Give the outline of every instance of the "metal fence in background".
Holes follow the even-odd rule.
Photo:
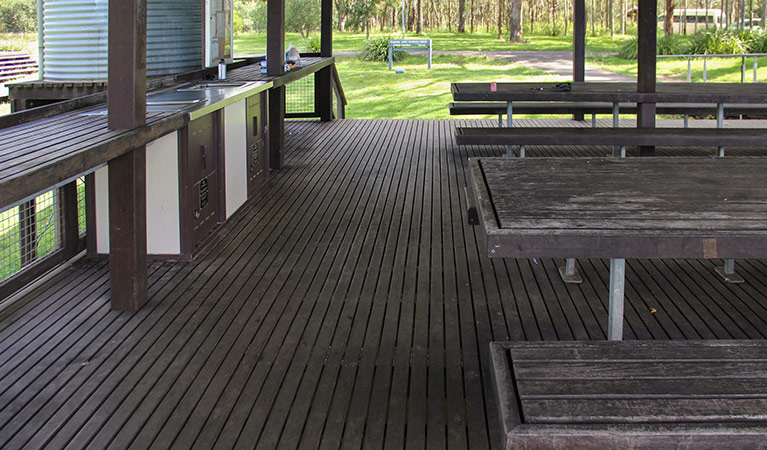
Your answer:
[[[702,60],[702,72],[703,82],[706,83],[708,76],[708,60],[712,58],[740,58],[741,62],[740,66],[741,70],[741,83],[746,83],[748,77],[746,76],[747,68],[747,62],[751,62],[752,70],[753,74],[752,79],[753,84],[759,82],[757,74],[759,57],[767,57],[767,53],[749,53],[745,54],[703,54],[681,55],[655,55],[659,58],[678,58],[687,60],[687,82],[692,82],[692,60]]]

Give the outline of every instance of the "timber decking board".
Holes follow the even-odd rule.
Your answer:
[[[452,136],[456,126],[488,125],[494,121],[447,121],[348,120],[328,122],[287,121],[286,169],[272,174],[260,194],[239,211],[194,261],[151,263],[150,303],[134,315],[109,312],[107,263],[100,261],[83,261],[29,295],[25,302],[0,314],[0,388],[0,444],[6,448],[230,448],[256,445],[260,448],[492,448],[498,419],[484,395],[489,392],[488,341],[505,339],[534,340],[605,339],[607,265],[602,260],[578,260],[585,283],[567,286],[558,278],[559,259],[487,259],[478,228],[467,224],[465,189],[468,181],[467,157],[502,156],[502,146],[456,146]],[[767,265],[762,261],[737,261],[737,269],[747,280],[741,287],[720,282],[710,261],[629,261],[627,265],[626,336],[650,339],[765,337],[767,328]],[[530,147],[527,154],[558,155],[558,151]],[[603,151],[580,147],[572,151],[599,157]],[[548,123],[537,118],[527,125]],[[569,120],[557,124],[579,126]]]

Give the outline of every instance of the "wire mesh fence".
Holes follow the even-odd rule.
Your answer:
[[[78,222],[78,230],[81,237],[85,235],[86,231],[86,208],[85,203],[86,199],[85,192],[85,176],[76,179],[77,193],[77,200]]]
[[[315,111],[315,89],[314,76],[308,76],[291,83],[286,86],[286,114],[313,114]]]
[[[4,281],[31,264],[43,259],[61,247],[61,204],[59,197],[58,189],[54,189],[20,205],[12,208],[0,214],[0,281]]]

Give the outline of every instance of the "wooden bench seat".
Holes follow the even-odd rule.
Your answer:
[[[456,127],[456,143],[463,145],[563,145],[654,146],[693,146],[716,147],[765,147],[767,140],[767,129],[673,128],[625,128],[521,127]]]
[[[29,55],[25,53],[18,52],[6,53],[0,53],[0,83],[16,79],[28,74],[35,73],[38,69],[37,63],[31,59]]]
[[[513,114],[567,115],[574,114],[613,114],[613,105],[608,102],[512,102]],[[505,115],[507,111],[507,102],[450,102],[449,107],[450,115]],[[712,103],[658,103],[656,107],[656,114],[702,116],[717,114],[717,105]],[[724,117],[754,116],[767,115],[767,106],[759,104],[724,104]],[[636,103],[622,103],[619,107],[620,114],[637,114],[637,108]]]
[[[539,342],[495,342],[490,344],[491,374],[494,387],[493,394],[500,416],[503,447],[507,449],[538,448],[711,448],[765,448],[767,432],[767,341],[611,341]]]

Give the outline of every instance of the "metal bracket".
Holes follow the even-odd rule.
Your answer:
[[[737,273],[735,271],[735,263],[733,259],[726,259],[723,266],[717,266],[715,270],[723,279],[725,282],[735,284],[744,283],[745,280]]]
[[[570,283],[577,284],[582,283],[582,278],[576,267],[576,260],[573,258],[569,258],[565,260],[567,265],[558,267],[559,272],[562,279],[565,283]]]

